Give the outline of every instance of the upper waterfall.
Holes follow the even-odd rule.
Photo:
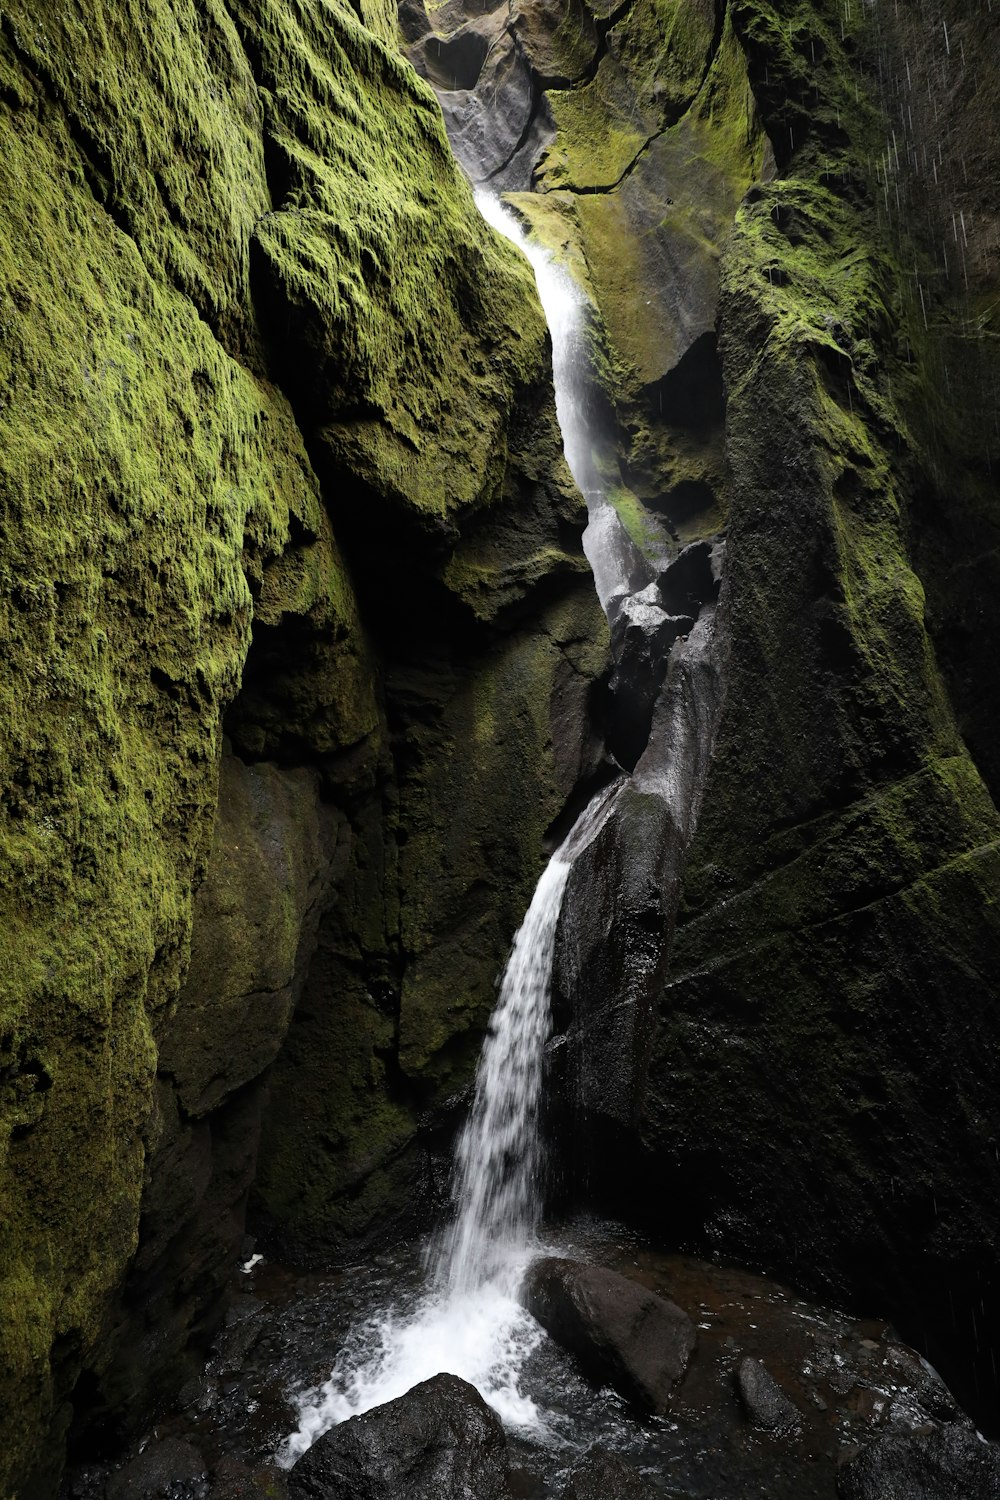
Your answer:
[[[552,342],[555,401],[567,465],[587,502],[589,521],[582,541],[604,613],[613,614],[616,602],[651,580],[652,572],[626,530],[608,495],[602,478],[594,426],[587,407],[593,383],[587,344],[587,298],[568,271],[541,244],[529,237],[511,209],[493,195],[479,189],[474,200],[486,221],[520,250],[533,268],[540,301],[549,327]]]

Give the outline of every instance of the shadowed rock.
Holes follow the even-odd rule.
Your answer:
[[[473,1497],[477,1500],[509,1500],[508,1459],[502,1424],[473,1386],[452,1375],[443,1373],[417,1386],[403,1396],[345,1422],[318,1439],[291,1471],[288,1488],[290,1500],[447,1500],[451,1497]]]
[[[591,1379],[610,1384],[627,1398],[658,1414],[666,1410],[673,1389],[683,1376],[696,1340],[694,1324],[680,1308],[613,1271],[551,1256],[537,1261],[528,1271],[521,1293],[522,1302],[556,1341],[575,1355]]]
[[[200,1453],[191,1445],[178,1439],[168,1437],[159,1442],[152,1443],[108,1480],[106,1492],[108,1500],[164,1500],[202,1500],[208,1493],[207,1467]]]
[[[765,1366],[757,1359],[746,1357],[740,1363],[736,1377],[737,1388],[748,1418],[753,1426],[775,1435],[791,1435],[799,1426],[798,1413],[794,1405],[774,1380]]]
[[[887,1433],[866,1448],[840,1471],[837,1483],[838,1500],[995,1500],[1000,1494],[1000,1448],[984,1442],[970,1426],[952,1424],[931,1433]]]
[[[656,700],[666,675],[670,650],[675,640],[693,629],[697,608],[693,614],[668,614],[664,608],[656,584],[649,584],[646,588],[625,598],[612,626],[612,652],[615,664],[609,687],[614,704],[610,748],[623,767],[632,770],[647,744]]]

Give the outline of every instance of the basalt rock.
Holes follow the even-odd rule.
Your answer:
[[[595,1380],[609,1384],[644,1409],[660,1414],[667,1409],[672,1391],[683,1376],[696,1341],[695,1325],[683,1310],[615,1272],[569,1260],[551,1257],[534,1262],[528,1272],[520,1295],[526,1307],[558,1343],[578,1357],[585,1371]]]
[[[736,1374],[737,1389],[748,1418],[753,1426],[775,1435],[789,1435],[795,1432],[799,1424],[797,1409],[774,1379],[761,1361],[748,1357],[741,1361]]]
[[[352,1418],[320,1437],[290,1471],[288,1483],[289,1500],[440,1500],[444,1497],[474,1496],[476,1500],[509,1500],[507,1447],[501,1422],[473,1387],[452,1375],[442,1374],[413,1388],[404,1396]]]
[[[994,1500],[1000,1493],[1000,1448],[986,1442],[969,1424],[953,1423],[929,1433],[884,1433],[841,1469],[837,1481],[837,1500]]]

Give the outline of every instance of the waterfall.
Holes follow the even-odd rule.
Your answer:
[[[535,1253],[542,1206],[539,1119],[556,931],[573,861],[587,848],[613,811],[625,777],[595,796],[545,868],[511,950],[478,1068],[472,1107],[456,1148],[452,1186],[453,1216],[428,1247],[426,1283],[416,1300],[391,1306],[354,1329],[327,1382],[298,1399],[299,1424],[278,1455],[287,1467],[331,1426],[393,1399],[440,1372],[454,1373],[474,1385],[508,1425],[543,1437],[545,1419],[520,1388],[520,1371],[542,1336],[539,1326],[515,1299],[523,1273]],[[603,490],[588,409],[591,377],[586,345],[586,301],[569,274],[527,237],[512,213],[494,197],[479,193],[476,201],[486,220],[516,244],[531,262],[552,337],[556,402],[567,462],[588,503],[589,523],[583,540],[601,602],[610,618],[649,570]],[[674,719],[665,710],[656,741],[640,764],[643,788],[657,791],[670,805],[683,793],[682,776],[664,778],[662,761],[669,753]]]
[[[541,1211],[539,1112],[543,1075],[544,1047],[550,1028],[550,991],[555,939],[565,889],[574,859],[602,827],[621,782],[596,795],[543,872],[510,954],[477,1072],[473,1105],[456,1147],[453,1189],[455,1220],[440,1236],[432,1257],[436,1278],[453,1291],[466,1294],[487,1283],[509,1282],[513,1269],[513,1292],[539,1223]]]
[[[573,862],[600,831],[624,782],[619,781],[597,793],[544,869],[511,950],[477,1074],[472,1108],[456,1149],[453,1189],[455,1220],[433,1241],[428,1285],[416,1306],[408,1310],[391,1309],[356,1330],[327,1382],[299,1399],[299,1428],[284,1443],[278,1459],[288,1466],[331,1426],[405,1393],[414,1385],[441,1372],[453,1373],[474,1384],[509,1425],[538,1432],[544,1425],[534,1403],[519,1390],[519,1369],[541,1335],[538,1326],[515,1300],[519,1282],[534,1251],[541,1210],[539,1115],[545,1044],[550,1028],[549,1000],[555,937],[564,893]]]

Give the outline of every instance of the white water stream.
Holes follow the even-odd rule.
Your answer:
[[[572,862],[601,829],[621,782],[595,796],[543,872],[509,957],[477,1073],[473,1105],[456,1150],[453,1190],[456,1215],[430,1246],[427,1290],[414,1309],[402,1314],[392,1309],[357,1330],[325,1384],[299,1398],[299,1428],[286,1441],[279,1457],[289,1465],[331,1426],[405,1393],[413,1385],[446,1371],[473,1383],[509,1426],[541,1434],[545,1418],[519,1387],[519,1370],[541,1337],[541,1329],[516,1301],[519,1283],[538,1246],[536,1238],[542,1206],[538,1121],[545,1047],[550,1027],[549,996],[556,929]]]

